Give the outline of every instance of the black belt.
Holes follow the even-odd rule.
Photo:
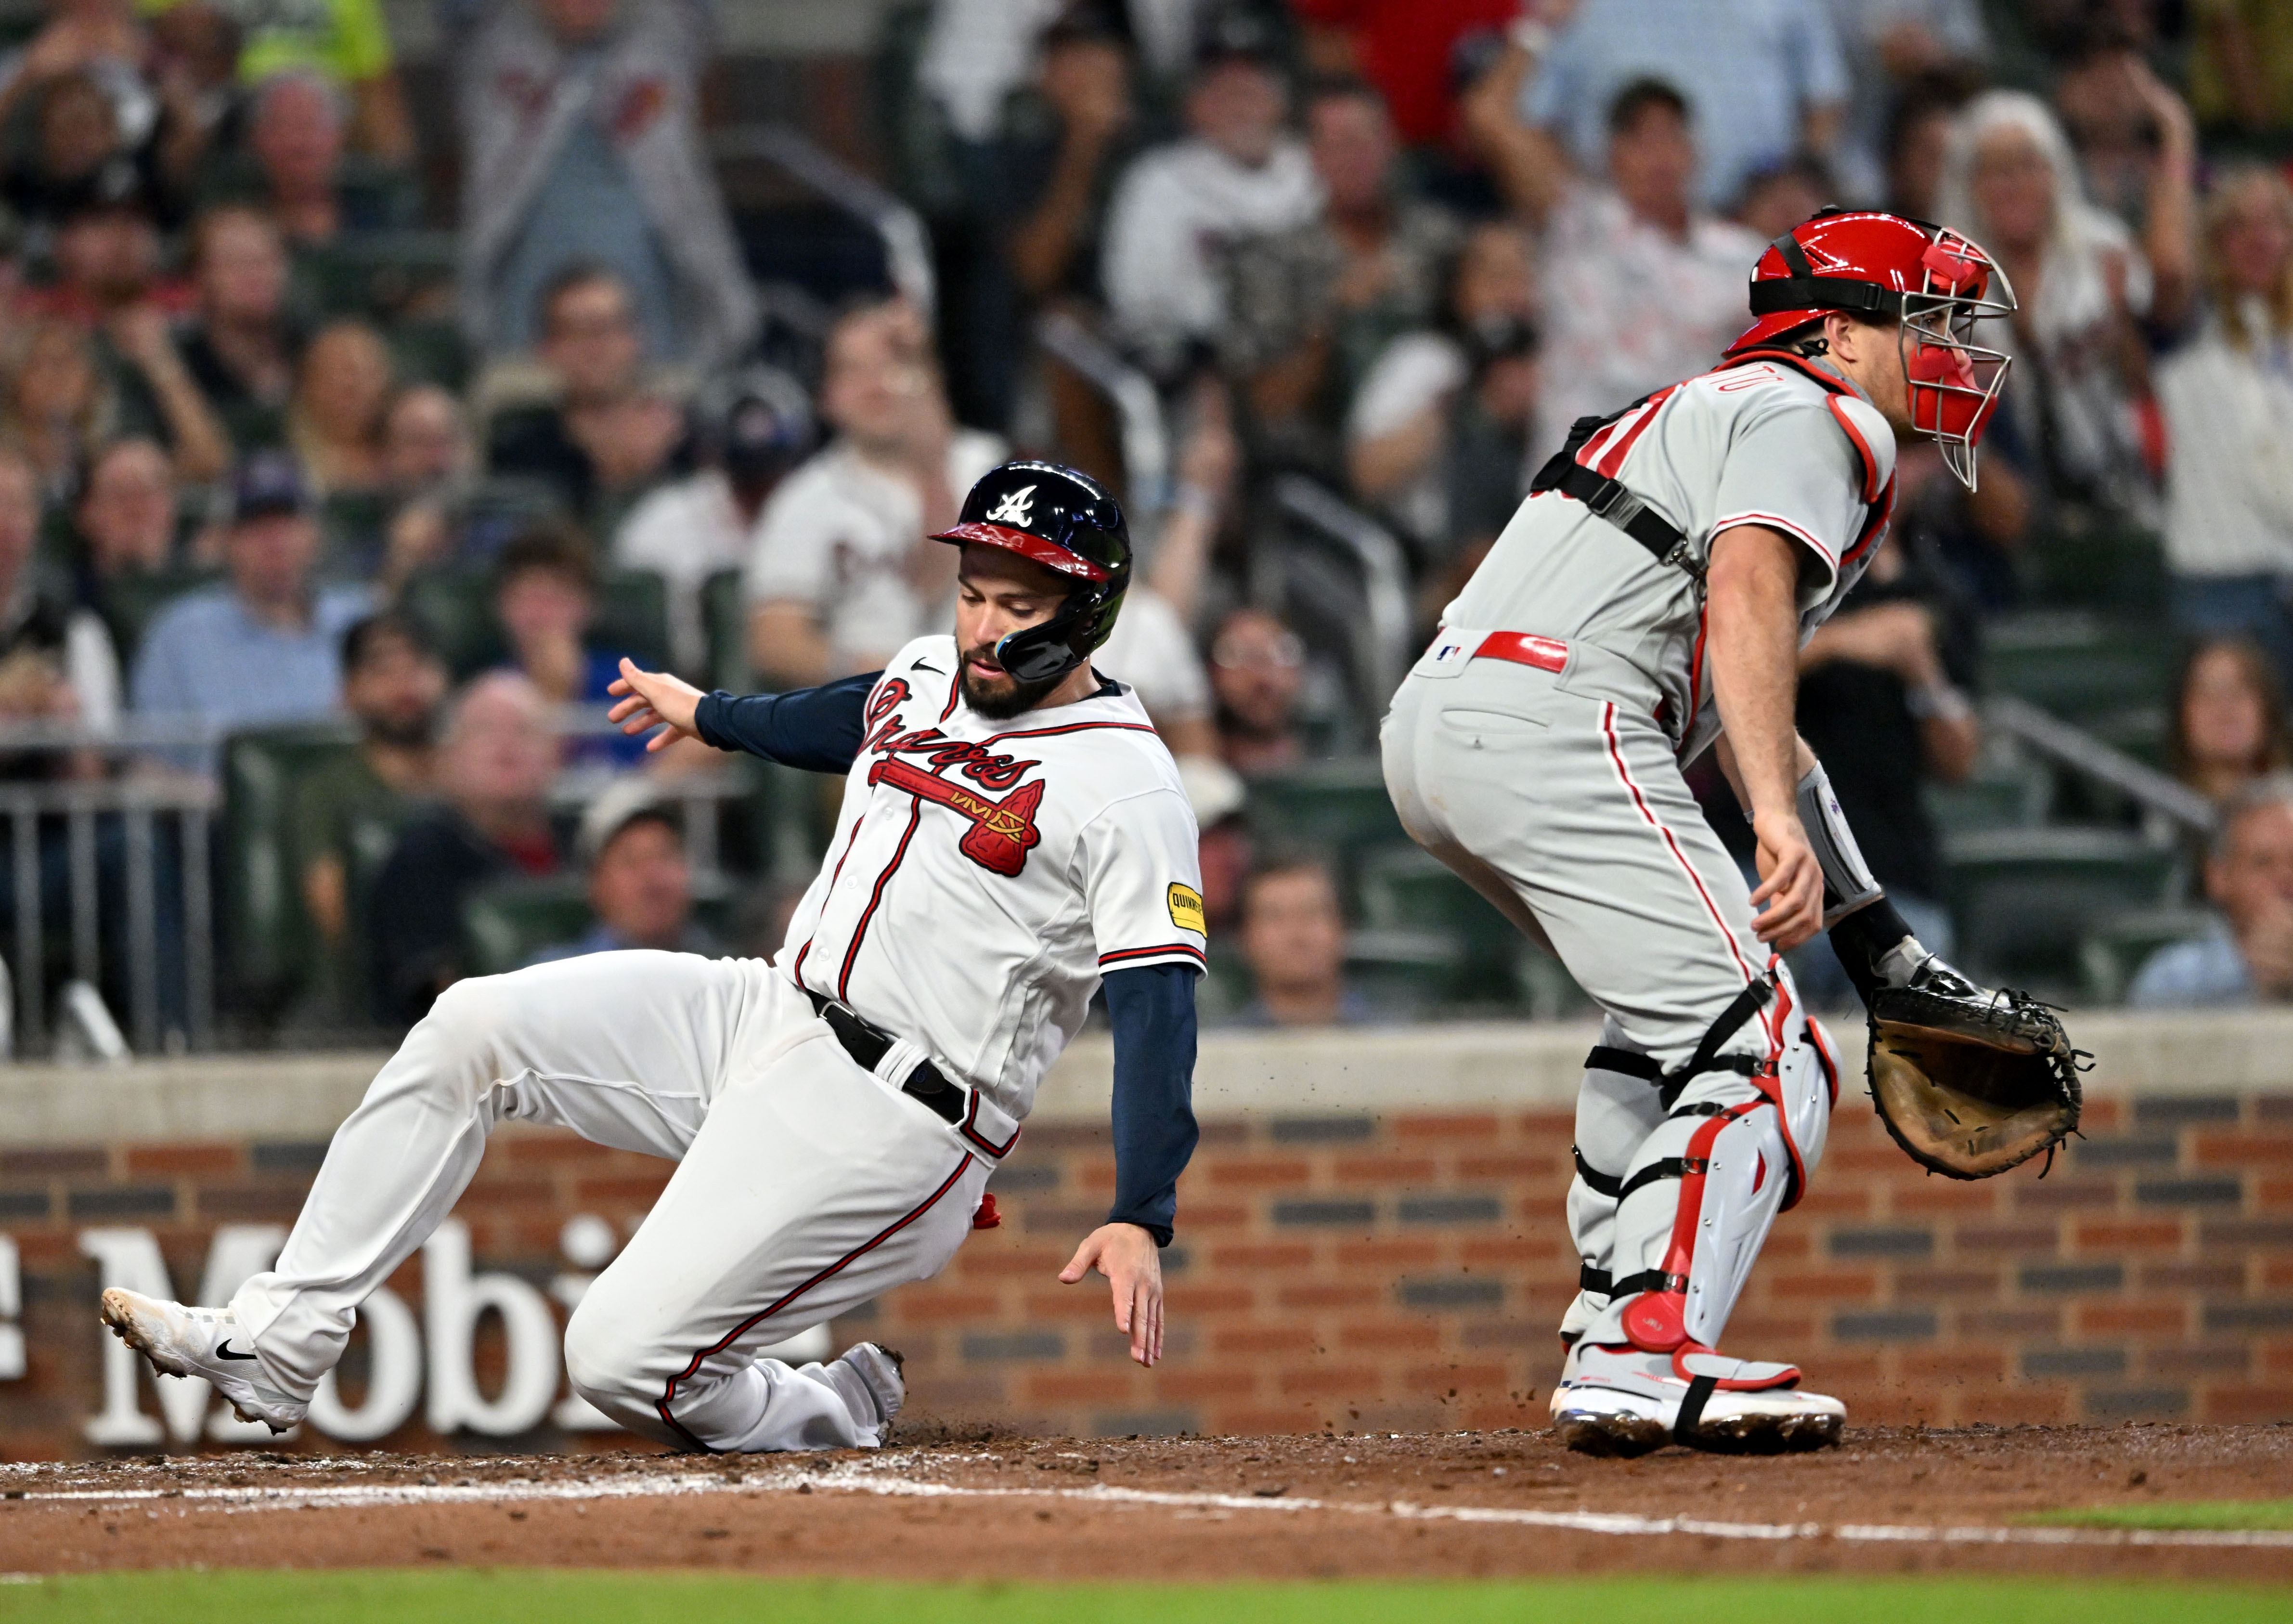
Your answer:
[[[864,1069],[873,1073],[895,1041],[893,1035],[872,1025],[846,1006],[806,988],[806,995],[848,1055]],[[964,1115],[964,1090],[950,1082],[928,1057],[918,1062],[900,1085],[902,1090],[951,1124],[959,1123]]]

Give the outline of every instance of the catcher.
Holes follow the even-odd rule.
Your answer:
[[[1671,1441],[1726,1450],[1813,1448],[1837,1441],[1845,1413],[1837,1399],[1803,1391],[1794,1366],[1718,1352],[1723,1329],[1776,1214],[1800,1199],[1819,1159],[1838,1084],[1835,1051],[1798,1002],[1780,954],[1826,928],[1872,1013],[1872,1088],[1892,1133],[1923,1164],[1957,1177],[1982,1177],[2024,1161],[2076,1126],[2074,1057],[2051,1013],[2019,995],[1981,990],[1922,947],[1867,870],[1819,763],[1793,728],[1797,646],[1848,594],[1887,524],[1898,433],[1927,436],[1969,489],[2007,358],[1971,340],[1975,322],[2016,308],[2005,278],[1983,250],[1959,235],[1887,214],[1826,211],[1774,241],[1753,269],[1752,325],[1711,371],[1573,428],[1398,691],[1382,732],[1386,783],[1411,834],[1560,957],[1608,1014],[1581,1088],[1568,1218],[1582,1261],[1581,1288],[1560,1325],[1567,1357],[1551,1406],[1563,1441],[1590,1453],[1634,1455]],[[1699,813],[1681,768],[1714,744],[1757,836],[1758,887],[1752,893]]]

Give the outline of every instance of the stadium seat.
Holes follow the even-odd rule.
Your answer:
[[[1961,959],[1977,975],[2064,995],[2080,981],[2081,940],[2090,921],[2111,914],[2167,905],[2184,860],[2180,850],[2119,830],[2086,826],[1994,830],[1956,836],[1947,842],[1950,898]]]
[[[1949,785],[1930,783],[1923,786],[1923,799],[1938,832],[1946,837],[1995,829],[2032,827],[2043,823],[2054,790],[2052,773],[2034,761],[1983,766],[1963,783]]]
[[[223,824],[223,928],[227,946],[225,978],[231,992],[259,1013],[275,1013],[310,984],[318,947],[297,874],[294,873],[289,824],[296,787],[304,776],[355,749],[356,736],[346,726],[313,724],[239,733],[225,740],[222,753],[224,806]]]
[[[501,974],[523,966],[537,952],[549,945],[576,939],[588,930],[593,920],[583,880],[579,875],[545,880],[510,881],[482,889],[466,900],[463,910],[464,931],[473,974]]]
[[[741,571],[728,569],[711,574],[702,586],[701,615],[707,641],[709,666],[702,678],[711,686],[738,694],[756,691],[757,682],[748,654],[749,621],[747,603],[741,589]]]
[[[2080,945],[2081,988],[2087,1001],[2105,1005],[2123,1003],[2132,981],[2150,957],[2159,949],[2205,934],[2217,917],[2203,909],[2171,908],[2131,912],[2103,919],[2087,930]]]
[[[1521,1002],[1522,989],[1516,975],[1517,962],[1527,944],[1503,915],[1430,854],[1413,844],[1373,850],[1362,858],[1355,874],[1364,938],[1429,931],[1454,944],[1456,951],[1445,967],[1450,980],[1430,1001],[1434,1003],[1513,1004]]]
[[[1986,633],[1986,679],[1993,691],[2017,695],[2065,719],[2082,723],[2149,710],[2162,715],[2178,647],[2178,638],[2159,615],[2140,619],[2071,611],[2018,614],[2001,618]]]
[[[1324,761],[1290,773],[1257,777],[1249,781],[1246,815],[1254,836],[1261,845],[1295,845],[1325,849],[1344,872],[1350,872],[1357,857],[1375,848],[1412,844],[1393,809],[1377,759]]]
[[[409,580],[402,597],[405,605],[429,630],[458,679],[503,662],[507,650],[491,608],[492,571],[466,565],[420,572]],[[588,639],[593,647],[620,651],[652,668],[665,663],[668,646],[667,588],[661,578],[652,571],[618,572],[600,578],[596,617]]]

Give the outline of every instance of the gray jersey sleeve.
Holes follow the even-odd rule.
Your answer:
[[[1715,539],[1732,525],[1763,524],[1793,538],[1813,554],[1820,567],[1803,571],[1800,607],[1803,611],[1823,602],[1830,594],[1843,558],[1858,540],[1866,512],[1863,497],[1868,470],[1844,429],[1854,420],[1842,420],[1823,401],[1782,396],[1740,425],[1722,467],[1711,535]]]

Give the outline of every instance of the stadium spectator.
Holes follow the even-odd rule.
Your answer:
[[[84,460],[101,448],[116,427],[118,414],[117,394],[96,364],[93,344],[85,331],[68,322],[42,319],[12,334],[10,364],[5,369],[5,413],[0,413],[0,436],[23,450],[38,474],[44,505],[58,505],[69,499]]]
[[[24,69],[0,92],[0,117],[5,117],[18,99],[38,84],[38,100],[29,147],[10,161],[0,190],[10,207],[36,232],[43,247],[65,216],[90,197],[142,186],[148,177],[132,146],[124,136],[117,105],[94,73],[83,70],[62,71],[43,81],[32,80]]]
[[[1309,222],[1321,206],[1321,187],[1304,144],[1285,131],[1289,96],[1276,56],[1277,37],[1264,20],[1240,9],[1219,9],[1206,28],[1185,102],[1186,138],[1144,152],[1121,176],[1110,207],[1101,276],[1115,328],[1158,375],[1174,376],[1219,336],[1227,316],[1222,260],[1227,248],[1244,237],[1284,230]]]
[[[2293,740],[2289,740],[2286,688],[2279,670],[2257,644],[2238,637],[2212,637],[2198,642],[2184,655],[2170,694],[2167,763],[2176,778],[2218,805],[2225,804],[2254,780],[2293,767]]]
[[[389,194],[348,184],[344,173],[346,114],[341,93],[322,77],[304,70],[280,75],[255,91],[247,140],[259,183],[258,200],[278,223],[305,280],[323,285],[331,252],[344,236],[402,224]]]
[[[2208,130],[2234,131],[2244,137],[2281,138],[2293,128],[2293,12],[2275,0],[2197,0],[2189,7],[2195,37],[2189,63],[2191,98],[2196,111]]]
[[[1379,87],[1401,141],[1413,147],[1437,150],[1450,138],[1454,120],[1454,87],[1457,47],[1470,35],[1503,29],[1537,8],[1517,0],[1292,0],[1292,7],[1309,25],[1308,55],[1325,67],[1358,72]]]
[[[169,169],[171,181],[196,188],[196,167],[214,154],[235,151],[243,142],[247,102],[237,71],[243,31],[236,19],[209,0],[180,0],[149,20],[153,50],[147,75],[158,86],[170,121],[180,120],[180,129],[170,134],[181,143],[180,156]]]
[[[1826,768],[1865,860],[1919,938],[1932,951],[1949,954],[1953,938],[1941,842],[1923,800],[1924,784],[1957,784],[1973,772],[1982,743],[1980,724],[1969,697],[1979,654],[1972,610],[1948,589],[1933,559],[1892,538],[1876,554],[1851,601],[1810,637],[1801,654],[1797,710],[1799,729]],[[1853,989],[1824,944],[1811,955],[1801,984],[1811,1003],[1822,1007],[1854,1007]]]
[[[368,593],[358,587],[315,588],[312,580],[320,542],[306,486],[290,455],[267,451],[247,459],[237,475],[233,516],[224,546],[228,581],[175,598],[153,619],[136,657],[129,693],[137,713],[199,723],[217,732],[320,717],[333,710],[339,692],[341,634],[368,607]],[[207,753],[177,750],[167,759],[185,767],[206,765]]]
[[[705,583],[719,572],[740,569],[749,557],[766,502],[789,472],[812,449],[814,429],[810,404],[799,383],[777,369],[758,367],[737,375],[701,407],[702,468],[684,480],[659,488],[639,501],[615,533],[612,553],[618,568],[658,572],[668,585],[672,662],[682,672],[706,673],[710,652],[701,599]]]
[[[1518,101],[1520,119],[1566,142],[1579,167],[1596,169],[1616,134],[1615,106],[1627,86],[1653,79],[1680,92],[1683,140],[1692,135],[1701,158],[1694,192],[1709,209],[1734,202],[1749,175],[1800,150],[1827,156],[1842,134],[1851,84],[1826,0],[1584,0],[1580,8],[1546,3],[1545,14],[1575,12],[1554,29]],[[1537,35],[1514,31],[1515,50],[1543,44]]]
[[[1877,199],[1889,193],[1888,156],[1892,148],[1892,129],[1914,86],[1941,81],[1969,85],[1983,79],[1991,47],[1981,0],[1827,0],[1851,83],[1843,137],[1834,155],[1845,193],[1838,201]],[[1912,218],[1929,218],[1924,211],[1913,211]]]
[[[1528,436],[1535,422],[1539,384],[1535,278],[1527,237],[1508,223],[1488,223],[1472,229],[1452,273],[1440,328],[1403,335],[1381,352],[1354,398],[1348,422],[1349,470],[1355,491],[1389,514],[1417,544],[1428,605],[1435,610],[1458,589],[1513,513],[1523,497]]]
[[[561,755],[547,702],[529,679],[514,671],[494,671],[475,678],[449,708],[440,735],[436,780],[443,804],[409,824],[377,879],[372,897],[370,948],[372,1014],[384,1026],[404,1029],[421,1018],[438,994],[467,973],[462,927],[462,905],[484,882],[522,874],[541,878],[559,872],[564,844],[550,816],[547,797]]]
[[[682,831],[675,814],[653,798],[652,786],[638,780],[611,788],[589,805],[581,821],[578,847],[587,868],[587,897],[596,922],[579,939],[542,948],[528,962],[548,962],[603,952],[650,949],[720,956],[723,947],[693,918],[693,889]]]
[[[1014,223],[1009,229],[1007,256],[1022,293],[1039,304],[1062,295],[1096,302],[1100,296],[1100,258],[1114,180],[1134,154],[1135,106],[1128,34],[1108,4],[1071,5],[1044,37],[1037,84],[1052,127],[1015,134],[1009,143]]]
[[[1299,763],[1305,754],[1296,714],[1304,682],[1304,647],[1299,637],[1273,613],[1252,606],[1234,610],[1221,622],[1211,645],[1211,670],[1221,754],[1228,765],[1245,776],[1285,769]]]
[[[366,985],[365,943],[353,926],[366,913],[369,898],[353,896],[353,877],[368,870],[377,845],[394,840],[436,785],[435,729],[450,677],[421,622],[398,611],[386,611],[354,621],[342,635],[343,706],[360,729],[359,748],[307,775],[295,786],[289,839],[302,896],[320,939],[321,959],[315,994],[316,1011],[328,1025],[363,1025]]]
[[[608,686],[617,676],[623,651],[596,649],[588,638],[596,614],[598,581],[586,539],[563,526],[543,525],[528,530],[504,547],[498,561],[493,597],[495,616],[507,639],[509,665],[530,679],[545,699],[555,705],[606,702]],[[571,752],[578,759],[635,764],[644,759],[644,739],[618,736],[584,741]]]
[[[203,214],[191,232],[191,263],[199,308],[179,341],[185,367],[239,454],[285,442],[287,404],[293,389],[299,337],[288,313],[289,261],[278,228],[266,214],[243,206],[223,206]]]
[[[2285,596],[2293,584],[2293,191],[2281,173],[2257,166],[2231,169],[2218,179],[2206,207],[2204,265],[2210,308],[2195,340],[2159,364],[2156,385],[2169,437],[2165,533],[2176,622],[2193,633],[2241,633],[2263,644],[2283,678],[2293,679],[2293,620]]]
[[[1685,100],[1667,83],[1644,78],[1627,83],[1609,102],[1606,183],[1581,178],[1560,143],[1516,116],[1513,90],[1532,64],[1528,53],[1515,45],[1466,96],[1463,115],[1480,151],[1515,209],[1545,231],[1543,273],[1544,378],[1533,452],[1557,450],[1576,418],[1609,413],[1650,391],[1704,370],[1743,328],[1747,270],[1766,245],[1747,231],[1700,212],[1692,185],[1697,159]]]
[[[178,526],[176,487],[172,467],[163,449],[147,438],[126,438],[104,446],[92,460],[74,514],[77,536],[84,548],[88,596],[101,602],[105,585],[118,578],[164,572],[174,564]]]
[[[774,689],[812,685],[835,676],[876,669],[909,639],[947,624],[940,608],[952,597],[957,550],[924,539],[955,522],[964,493],[1006,455],[1001,440],[953,424],[925,324],[912,305],[894,298],[846,312],[828,337],[820,407],[837,437],[782,482],[763,510],[743,583],[750,611],[749,658],[758,673]]]
[[[2146,242],[2171,242],[2178,253],[2151,252],[2156,303],[2167,327],[2190,294],[2190,245],[2194,241],[2193,191],[2198,152],[2195,118],[2183,98],[2166,84],[2136,50],[2105,35],[2091,42],[2063,64],[2054,83],[2050,99],[2079,160],[2082,183],[2088,199],[2133,226]],[[2176,217],[2160,226],[2150,217],[2161,207]]]
[[[146,11],[158,13],[153,27],[188,26],[180,14],[206,12],[225,21],[235,9],[247,20],[239,39],[236,70],[245,83],[260,85],[288,75],[309,75],[328,85],[349,102],[353,145],[385,163],[405,164],[415,157],[414,133],[395,67],[392,42],[381,0],[318,0],[318,4],[247,5],[238,0],[144,0]]]
[[[2293,781],[2279,773],[2248,784],[2225,809],[2206,870],[2206,891],[2218,915],[2204,936],[2160,949],[2145,962],[2127,990],[2129,1005],[2148,1010],[2280,1003],[2293,1000]]]
[[[2020,299],[2020,311],[1993,342],[2018,358],[2006,383],[2001,446],[2021,444],[2034,498],[2059,531],[2085,519],[2118,525],[2140,521],[2153,508],[2140,409],[2150,390],[2148,354],[2138,323],[2146,315],[2171,321],[2179,314],[2153,306],[2153,260],[2171,268],[2171,285],[2185,288],[2189,247],[2166,235],[2185,207],[2153,207],[2147,256],[2121,221],[2085,199],[2069,142],[2046,103],[2022,92],[1992,90],[1971,102],[1955,129],[1936,200],[1938,219],[1980,241],[2005,270]],[[2187,185],[2187,174],[2161,162],[2160,175],[2168,185]]]
[[[20,451],[0,445],[0,722],[78,723],[100,731],[116,726],[119,709],[119,672],[109,636],[97,616],[74,605],[67,582],[47,579],[34,559],[40,516],[37,472]],[[0,757],[0,779],[101,774],[101,763],[72,753],[30,752]]]
[[[1795,153],[1778,162],[1763,165],[1750,173],[1730,214],[1735,222],[1759,238],[1770,241],[1808,219],[1820,208],[1838,202],[1841,192],[1826,164],[1811,154]]]
[[[331,324],[315,334],[299,359],[295,393],[288,410],[287,437],[317,494],[323,499],[344,493],[376,491],[383,486],[382,428],[393,384],[391,353],[377,332],[362,321],[344,321]]]
[[[1252,977],[1253,995],[1232,1021],[1241,1027],[1279,1027],[1373,1024],[1381,1014],[1362,990],[1349,984],[1343,973],[1349,935],[1341,908],[1335,875],[1328,863],[1317,857],[1276,857],[1258,863],[1244,884],[1239,936],[1242,955]]]
[[[1219,359],[1250,408],[1260,456],[1333,468],[1345,408],[1378,353],[1399,333],[1427,324],[1438,311],[1444,272],[1457,249],[1460,228],[1446,210],[1402,195],[1396,169],[1398,149],[1390,119],[1374,86],[1357,79],[1325,82],[1309,93],[1305,118],[1310,159],[1325,200],[1317,216],[1301,224],[1247,238],[1234,247],[1228,275],[1226,321],[1219,339]]]
[[[0,121],[14,112],[20,97],[69,77],[78,76],[101,92],[112,111],[116,141],[130,149],[142,145],[154,134],[161,110],[146,75],[150,45],[129,0],[48,0],[49,18],[20,48],[0,59]]]
[[[541,323],[543,296],[573,265],[606,265],[619,280],[650,353],[708,369],[737,355],[757,327],[758,306],[707,156],[699,122],[699,79],[710,51],[709,11],[694,0],[513,0],[494,9],[461,56],[460,126],[467,156],[463,183],[461,306],[465,336],[474,350],[490,353],[527,348]]]
[[[382,580],[394,589],[416,570],[450,562],[461,544],[459,499],[474,469],[475,453],[460,401],[450,392],[433,384],[417,384],[397,390],[383,411],[379,471],[390,506],[383,528]]]
[[[1936,195],[1946,163],[1957,110],[1967,98],[1964,81],[1946,75],[1916,77],[1903,86],[1886,120],[1881,147],[1883,183],[1879,196],[1885,208],[1912,219],[1932,219]]]
[[[571,512],[602,534],[611,531],[609,521],[658,479],[686,471],[689,465],[688,431],[684,411],[647,373],[645,339],[623,283],[614,272],[595,263],[569,265],[541,294],[539,358],[555,387],[555,397],[545,404],[506,410],[494,418],[489,434],[489,462],[493,473],[531,476],[554,485]]]

